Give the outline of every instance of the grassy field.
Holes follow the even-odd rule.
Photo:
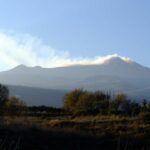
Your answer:
[[[108,116],[104,116],[99,115],[95,116],[57,116],[53,117],[49,116],[45,117],[45,116],[36,117],[22,116],[4,116],[0,118],[0,149],[11,150],[25,150],[29,149],[36,150],[44,149],[42,150],[54,149],[63,150],[61,149],[68,150],[84,150],[82,149],[91,150],[107,149],[116,150],[126,150],[135,149],[137,150],[150,149],[150,125],[148,121],[143,120],[140,116],[134,117],[130,117]]]

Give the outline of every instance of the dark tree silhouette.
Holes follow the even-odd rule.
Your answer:
[[[7,87],[1,84],[0,85],[0,105],[3,105],[6,100],[7,100],[9,95],[9,91]]]

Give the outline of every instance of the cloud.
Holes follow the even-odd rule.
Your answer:
[[[125,61],[130,61],[130,59],[123,57],[121,57],[116,54],[103,57],[97,56],[94,58],[81,58],[83,57],[77,58],[71,58],[69,52],[67,51],[59,51],[55,49],[50,46],[43,43],[39,38],[32,36],[28,34],[21,35],[15,34],[13,31],[12,33],[0,32],[0,70],[6,70],[8,69],[16,66],[22,64],[29,66],[41,66],[47,68],[51,67],[56,67],[74,65],[80,64],[81,65],[86,65],[99,64],[103,63],[109,59],[113,57],[119,57]]]

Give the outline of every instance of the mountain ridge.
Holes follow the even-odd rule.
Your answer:
[[[43,68],[38,66],[32,67],[28,67],[24,65],[20,65],[10,70],[4,72],[0,72],[0,83],[12,86],[23,86],[32,88],[36,88],[62,90],[69,91],[75,88],[82,88],[86,90],[93,90],[91,91],[100,90],[110,90],[116,92],[123,92],[130,91],[138,95],[138,89],[142,89],[140,93],[145,93],[143,89],[150,86],[150,68],[145,67],[135,62],[130,59],[125,59],[124,57],[114,56],[111,58],[105,59],[104,63],[100,64],[93,65],[77,65],[64,67],[50,68]],[[146,97],[150,97],[150,94],[147,93]],[[137,92],[135,92],[136,90],[137,88]]]

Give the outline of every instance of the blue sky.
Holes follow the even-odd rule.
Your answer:
[[[8,54],[8,49],[11,49],[12,53],[0,64],[1,70],[6,69],[20,63],[24,63],[30,65],[41,65],[48,64],[49,59],[55,58],[50,63],[54,63],[59,65],[59,60],[67,59],[67,62],[88,59],[94,59],[95,57],[113,54],[117,54],[122,56],[129,57],[138,62],[146,66],[150,66],[150,1],[148,0],[12,0],[0,0],[0,32],[1,36],[0,55],[3,56]],[[25,56],[31,55],[35,57],[35,61],[27,63],[28,59],[21,59]],[[14,42],[13,45],[7,43],[3,44],[3,41]],[[43,63],[43,58],[47,59]],[[5,45],[10,45],[9,48]],[[17,55],[17,60],[14,56]],[[18,49],[18,52],[14,49]]]

